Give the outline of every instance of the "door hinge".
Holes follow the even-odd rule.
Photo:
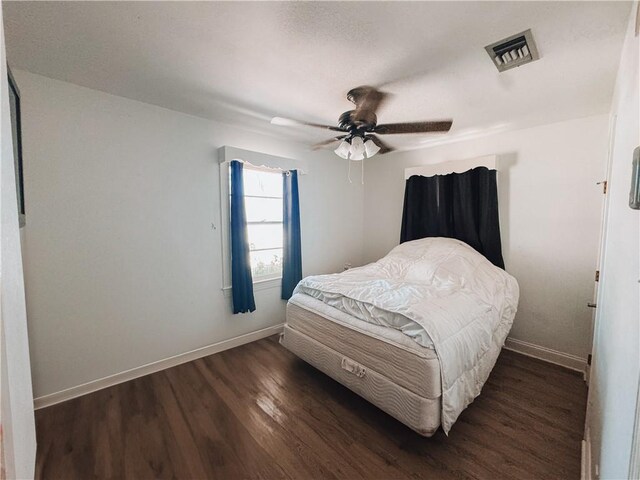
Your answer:
[[[596,270],[595,275],[595,281],[598,282],[599,282],[600,275],[600,271],[598,270]]]
[[[603,194],[605,194],[607,193],[608,181],[606,180],[604,181],[598,182],[595,184],[599,185],[603,185]]]
[[[591,365],[592,361],[592,354],[588,354],[587,360],[587,364],[590,365]]]

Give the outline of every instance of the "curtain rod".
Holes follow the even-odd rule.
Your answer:
[[[405,180],[415,175],[428,177],[436,175],[444,175],[452,173],[461,173],[479,167],[485,167],[491,170],[498,170],[496,154],[462,160],[441,162],[432,164],[406,168],[405,171]]]

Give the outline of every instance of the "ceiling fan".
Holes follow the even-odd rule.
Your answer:
[[[313,145],[313,149],[324,148],[335,148],[335,153],[344,159],[355,160],[362,160],[378,153],[383,154],[395,150],[375,135],[426,133],[444,133],[449,131],[452,125],[452,120],[413,122],[403,123],[377,124],[376,111],[389,95],[369,86],[360,86],[349,91],[346,98],[355,105],[356,109],[345,112],[339,117],[338,126],[331,126],[279,117],[274,117],[270,122],[275,125],[288,126],[296,126],[303,125],[321,128],[342,133],[343,134]]]

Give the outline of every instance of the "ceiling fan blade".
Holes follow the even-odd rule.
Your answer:
[[[379,154],[383,154],[388,153],[395,150],[391,147],[376,136],[372,134],[370,134],[366,137],[371,139],[380,149]]]
[[[338,127],[319,124],[308,122],[304,122],[292,119],[280,117],[273,117],[270,123],[274,125],[283,126],[309,126],[331,130],[336,131],[342,132],[345,131]]]
[[[388,96],[387,93],[379,91],[372,87],[366,86],[362,86],[351,90],[347,95],[347,98],[355,104],[356,108],[351,115],[351,120],[355,122],[357,121],[369,123],[375,123],[375,116],[376,112]]]
[[[448,132],[453,124],[452,120],[447,120],[445,121],[436,121],[414,122],[387,124],[377,125],[373,131],[379,134],[403,134],[418,133],[441,132]]]
[[[333,148],[334,145],[342,140],[348,136],[346,135],[342,135],[344,136],[339,136],[320,142],[313,145],[310,147],[314,150],[317,150],[323,148],[329,148],[329,147]]]

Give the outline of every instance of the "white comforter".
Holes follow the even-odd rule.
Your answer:
[[[298,284],[294,293],[306,293],[362,320],[398,329],[424,346],[435,349],[439,360],[442,379],[442,427],[447,434],[460,414],[480,392],[493,367],[513,322],[519,297],[518,284],[512,276],[492,264],[472,248],[461,241],[445,238],[426,238],[399,245],[380,261],[341,273],[307,277]]]

